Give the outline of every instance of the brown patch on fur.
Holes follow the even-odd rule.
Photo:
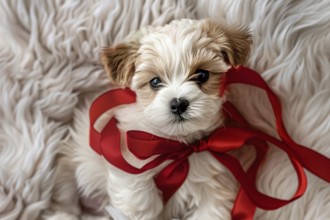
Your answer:
[[[105,69],[109,76],[111,81],[116,84],[122,86],[129,86],[130,82],[135,70],[135,62],[137,55],[137,51],[139,46],[136,42],[131,42],[126,44],[120,44],[116,46],[112,47],[104,48],[101,55],[101,60],[103,64]]]
[[[145,83],[138,91],[137,89],[137,93],[139,100],[139,102],[146,106],[150,104],[154,99],[156,95],[157,91],[155,91],[152,89],[150,87],[149,83]]]
[[[205,93],[209,95],[219,95],[219,88],[221,83],[220,83],[224,75],[223,73],[215,72],[211,72],[206,68],[203,69],[209,71],[209,79],[204,83],[200,84],[200,89]],[[190,74],[188,79],[186,80],[192,80],[197,77],[196,71],[194,71],[194,72]],[[199,68],[195,70],[198,70],[203,68]]]
[[[202,25],[202,30],[206,32],[208,36],[216,40],[219,44],[219,48],[222,54],[225,61],[230,65],[236,67],[245,64],[246,61],[250,52],[250,46],[252,42],[251,36],[249,33],[248,29],[230,27],[223,25],[211,20],[206,20]]]
[[[200,89],[205,93],[209,95],[219,95],[219,88],[224,74],[223,73],[227,71],[228,67],[227,65],[221,56],[213,51],[212,48],[207,47],[212,45],[207,45],[206,48],[199,53],[194,55],[192,62],[190,66],[189,73],[187,80],[192,80],[197,77],[196,71],[199,70],[205,70],[209,72],[209,77],[208,81],[205,82],[200,85]]]
[[[218,96],[220,93],[220,82],[223,78],[224,74],[218,73],[211,73],[210,72],[208,81],[202,84],[201,85],[201,90],[205,93],[209,95],[213,95]]]
[[[201,69],[206,70],[210,72],[217,73],[221,73],[227,71],[228,68],[226,64],[221,58],[221,56],[217,55],[213,52],[210,52],[212,53],[206,55],[206,56],[202,54],[194,55],[194,56],[190,65],[189,73],[189,77],[187,78],[190,78],[190,76],[195,74],[196,70]]]
[[[146,106],[146,105],[150,104],[155,97],[157,92],[156,90],[152,89],[149,82],[150,82],[150,80],[158,76],[154,74],[154,73],[146,71],[142,71],[135,73],[139,76],[138,77],[135,81],[135,88],[137,89],[136,93],[137,92],[139,100],[139,102]]]

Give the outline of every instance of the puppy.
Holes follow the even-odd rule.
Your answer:
[[[105,48],[102,53],[102,63],[113,84],[122,87],[130,87],[137,95],[136,103],[119,107],[104,114],[98,121],[95,126],[100,131],[113,114],[118,120],[118,125],[122,135],[122,152],[127,161],[138,168],[147,162],[135,158],[127,149],[125,142],[125,133],[130,130],[142,130],[163,137],[186,143],[192,143],[208,135],[215,129],[223,124],[223,117],[221,109],[226,97],[219,93],[224,74],[229,68],[244,64],[250,51],[251,37],[246,29],[230,27],[210,20],[178,20],[162,27],[147,27],[129,36],[124,42],[113,47]],[[88,140],[75,130],[75,138],[84,140],[84,143],[77,143],[74,149],[73,159],[77,164],[75,175],[83,197],[91,197],[91,195],[106,196],[110,205],[122,211],[129,219],[146,220],[170,219],[174,218],[196,220],[206,219],[211,220],[230,219],[230,212],[237,193],[237,187],[231,177],[220,163],[207,152],[196,153],[189,157],[190,168],[188,176],[184,183],[168,202],[164,205],[159,191],[155,185],[153,178],[166,164],[138,175],[129,174],[113,166],[91,149],[88,145]],[[88,121],[78,128],[88,130]]]

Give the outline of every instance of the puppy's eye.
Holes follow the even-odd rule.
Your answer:
[[[158,89],[162,86],[161,82],[162,83],[161,79],[158,77],[156,77],[149,81],[151,87],[154,89]]]
[[[193,79],[199,83],[205,83],[209,78],[209,72],[206,70],[199,69],[195,72],[197,75],[197,77]]]

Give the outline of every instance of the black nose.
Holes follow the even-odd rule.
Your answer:
[[[189,105],[189,104],[188,100],[187,100],[183,98],[175,98],[171,100],[170,104],[171,112],[175,114],[179,115],[185,112],[187,109]]]

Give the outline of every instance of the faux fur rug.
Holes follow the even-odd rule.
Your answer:
[[[99,51],[104,46],[119,42],[130,32],[148,24],[161,25],[178,18],[197,18],[212,17],[218,19],[226,19],[229,24],[240,24],[251,28],[254,43],[248,66],[260,72],[281,99],[283,104],[285,122],[290,134],[297,142],[308,146],[330,157],[330,2],[325,0],[303,1],[240,0],[226,1],[211,0],[203,1],[147,0],[121,1],[117,0],[101,1],[69,1],[5,0],[0,2],[0,199],[0,220],[23,219],[45,219],[52,210],[56,164],[56,156],[65,143],[72,138],[70,130],[73,124],[73,113],[85,103],[90,103],[93,96],[106,88],[108,82],[99,60]],[[304,197],[284,208],[274,211],[258,210],[256,219],[303,219],[307,220],[330,219],[330,185],[308,173],[309,185],[308,190]],[[288,158],[279,151],[272,149],[260,175],[259,186],[262,191],[277,197],[286,198],[291,196],[296,185],[296,176],[292,174]],[[263,94],[249,88],[233,88],[231,98],[253,125],[274,135],[274,127],[269,107]]]

